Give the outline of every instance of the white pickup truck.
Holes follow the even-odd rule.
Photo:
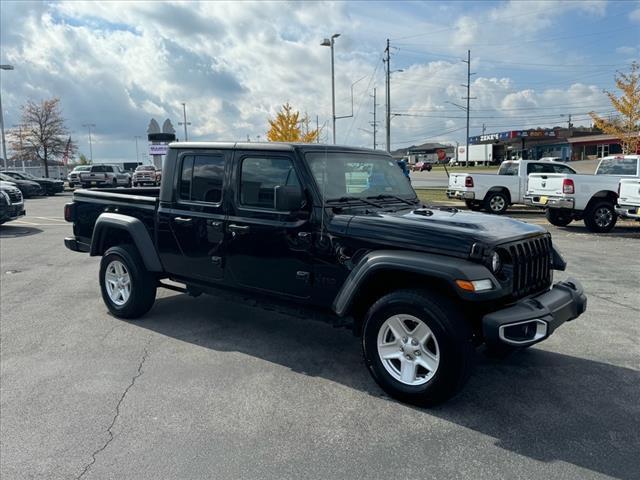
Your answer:
[[[640,178],[635,179],[624,179],[620,180],[618,188],[618,202],[615,209],[618,216],[633,219],[640,221]]]
[[[615,207],[618,197],[618,185],[621,180],[627,178],[638,178],[640,171],[640,155],[617,155],[603,158],[599,163],[594,175],[560,174],[530,174],[528,189],[524,203],[546,209],[547,220],[555,226],[566,226],[574,220],[582,219],[589,230],[595,232],[607,232],[614,228],[617,218]]]
[[[559,173],[576,174],[572,168],[560,162],[543,160],[518,160],[502,162],[497,174],[461,173],[450,175],[447,196],[453,198],[464,200],[468,208],[475,211],[485,208],[489,213],[500,214],[504,213],[511,204],[524,204],[523,198],[527,190],[527,176],[532,173]]]
[[[83,171],[79,173],[79,182],[82,186],[82,188],[88,188],[92,186],[114,187],[123,186],[131,187],[131,176],[129,173],[125,172],[117,165],[92,165],[89,171]]]

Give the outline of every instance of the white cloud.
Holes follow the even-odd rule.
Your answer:
[[[355,88],[357,118],[338,121],[338,141],[370,146],[370,136],[359,129],[370,129],[372,102],[368,94],[377,86],[379,119],[383,119],[384,89],[383,70],[379,61],[385,37],[393,38],[392,69],[404,68],[392,77],[392,103],[394,112],[412,116],[395,116],[392,121],[392,141],[397,144],[431,136],[444,140],[462,137],[464,122],[464,112],[447,102],[463,103],[466,66],[459,60],[471,45],[474,71],[472,95],[473,128],[477,128],[483,114],[490,124],[544,122],[513,109],[535,107],[554,114],[567,110],[557,105],[602,103],[601,90],[542,69],[537,73],[539,88],[523,88],[502,62],[579,63],[576,55],[531,39],[553,27],[556,16],[568,12],[597,18],[605,13],[604,2],[512,2],[471,12],[457,4],[447,4],[445,9],[432,9],[429,4],[368,4],[324,3],[210,2],[200,3],[106,2],[72,2],[3,5],[2,33],[4,62],[17,64],[15,71],[3,76],[3,102],[9,123],[17,123],[17,108],[28,98],[60,97],[71,128],[84,138],[83,123],[96,123],[97,155],[120,157],[132,154],[133,136],[143,134],[151,116],[181,121],[181,102],[187,102],[193,138],[217,140],[264,136],[268,118],[286,101],[323,123],[330,115],[329,49],[319,45],[321,39],[337,31],[343,34],[336,41],[336,83],[338,115],[350,113],[350,83],[367,75]],[[554,91],[544,84],[556,81],[566,85]],[[432,10],[446,20],[432,17]]]

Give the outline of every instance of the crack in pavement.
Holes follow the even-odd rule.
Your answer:
[[[640,312],[640,309],[637,308],[632,306],[621,303],[606,297],[604,297],[595,293],[591,292],[588,293],[588,294],[595,297],[600,299],[625,308],[635,311]]]
[[[78,480],[82,478],[96,462],[96,456],[106,449],[111,442],[113,441],[114,437],[112,430],[120,414],[120,407],[129,391],[134,385],[136,381],[142,374],[142,368],[147,358],[148,354],[147,348],[144,348],[144,352],[135,374],[132,378],[131,381],[122,394],[119,399],[115,409],[115,414],[107,430],[109,437],[104,444],[92,453],[90,462],[86,465],[81,473],[75,478]]]

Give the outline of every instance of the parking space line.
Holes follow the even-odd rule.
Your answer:
[[[47,220],[52,221],[66,222],[63,218],[41,217],[34,217],[34,218]]]

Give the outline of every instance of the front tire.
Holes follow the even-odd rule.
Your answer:
[[[584,215],[584,223],[588,230],[597,233],[605,233],[611,231],[614,227],[617,221],[617,216],[613,204],[608,201],[601,201],[594,204],[587,209]]]
[[[131,245],[122,245],[109,248],[105,253],[101,260],[99,277],[102,296],[104,302],[112,314],[118,318],[133,319],[140,317],[149,311],[155,302],[157,283],[155,278],[146,268],[136,248]]]
[[[509,206],[509,202],[508,198],[506,194],[502,192],[490,192],[487,196],[485,200],[484,205],[485,209],[490,213],[499,215],[503,214],[507,210]]]
[[[471,329],[458,308],[448,298],[417,290],[400,290],[383,296],[370,308],[364,324],[362,340],[364,358],[371,374],[380,387],[391,396],[405,402],[423,406],[435,405],[452,397],[463,387],[471,372],[474,353]]]
[[[571,223],[573,219],[569,212],[558,209],[547,208],[545,214],[545,216],[548,222],[555,226],[565,227]]]

